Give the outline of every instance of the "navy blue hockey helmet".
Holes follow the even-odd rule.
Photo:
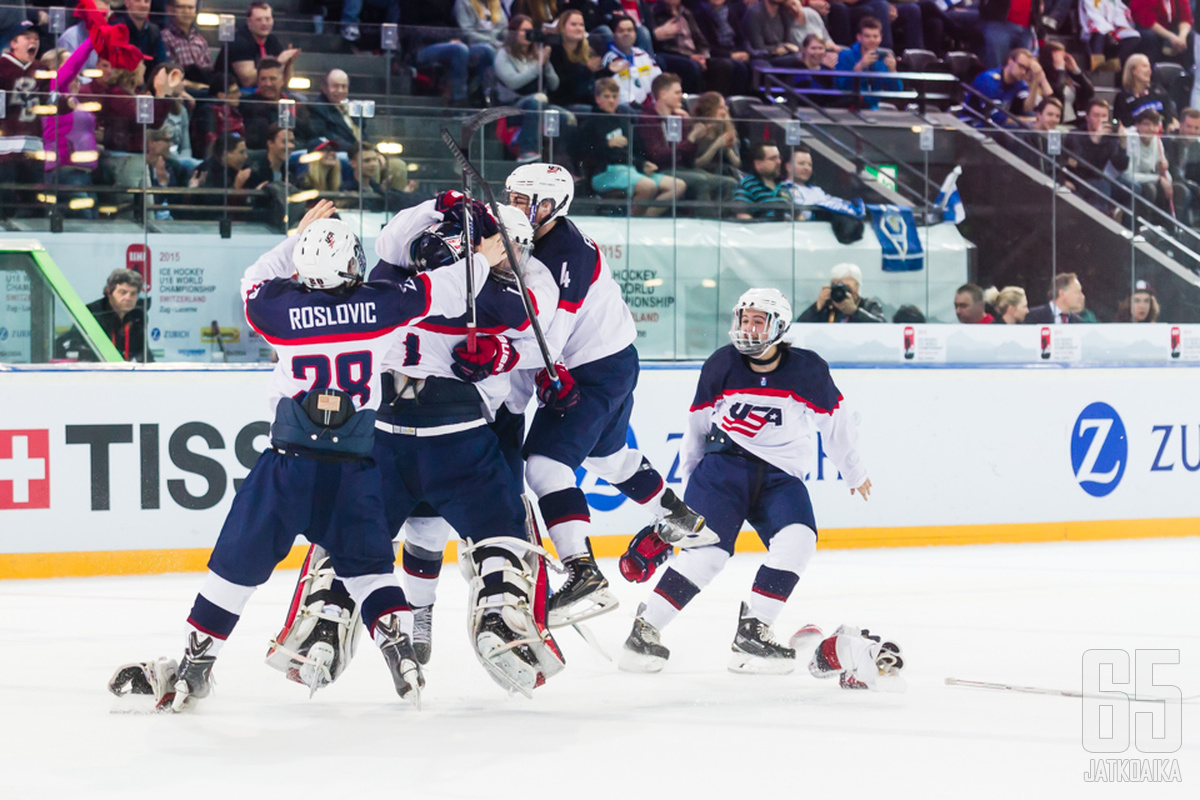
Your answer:
[[[409,249],[409,258],[411,267],[419,272],[431,270],[450,265],[463,259],[465,250],[464,235],[461,225],[453,221],[447,220],[432,225],[412,240]]]

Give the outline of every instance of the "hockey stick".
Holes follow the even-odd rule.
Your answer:
[[[571,623],[574,629],[588,645],[608,662],[614,661],[611,656],[601,645],[599,641],[590,629],[580,623]]]
[[[521,273],[512,243],[503,224],[498,224],[500,235],[508,258],[519,286],[521,298],[548,374],[551,378],[556,388],[560,387],[556,369],[524,279]],[[447,129],[441,128],[441,137],[462,169],[465,181],[468,176],[478,182],[493,216],[499,221],[500,217],[495,196],[489,185],[464,153]],[[469,311],[473,314],[474,305],[469,283],[469,293],[471,297]],[[494,109],[498,112],[504,109]]]
[[[990,682],[966,680],[947,677],[944,683],[949,686],[959,686],[967,688],[1009,691],[1032,694],[1047,695],[1086,699],[1113,700],[1115,694],[1125,694],[1120,692],[1100,693],[1089,693],[1073,690],[1032,687]],[[1192,695],[1176,699],[1172,698],[1141,696],[1126,693],[1127,700],[1134,702],[1189,702],[1200,699],[1200,695]]]
[[[469,152],[471,139],[476,131],[491,122],[516,113],[525,113],[516,107],[499,107],[478,112],[465,120],[461,126],[460,141],[463,147]],[[477,315],[473,272],[468,261],[466,281],[467,295],[467,351],[473,355],[476,351]],[[470,174],[464,168],[462,174],[462,189],[463,207],[462,212],[464,239],[467,243],[472,242],[470,206],[471,201]]]

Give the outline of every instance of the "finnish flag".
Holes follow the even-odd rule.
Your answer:
[[[966,212],[957,189],[957,181],[962,172],[961,165],[955,167],[945,179],[935,201],[935,207],[942,210],[942,221],[947,221],[957,224],[965,220]]]

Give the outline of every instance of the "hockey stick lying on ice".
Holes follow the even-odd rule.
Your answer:
[[[547,371],[557,389],[559,382],[556,377],[557,372],[544,335],[538,320],[511,241],[505,228],[502,224],[498,226],[505,251],[517,280],[521,297]],[[440,136],[450,150],[463,172],[464,180],[468,176],[479,184],[492,214],[499,220],[500,216],[496,200],[492,189],[468,158],[448,130],[443,128]],[[493,109],[497,112],[505,109]]]
[[[944,683],[949,686],[959,686],[967,688],[1009,691],[1024,693],[1088,699],[1112,700],[1116,694],[1124,694],[1120,692],[1089,693],[1073,690],[1032,687],[989,682],[966,680],[947,677]],[[1131,694],[1126,694],[1127,700],[1135,702],[1192,702],[1200,699],[1200,695],[1194,695],[1178,698],[1143,696]]]

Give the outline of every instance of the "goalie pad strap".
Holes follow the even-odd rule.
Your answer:
[[[502,558],[506,560],[515,567],[522,569],[525,563],[515,554],[510,549],[491,545],[487,546],[481,546],[475,549],[472,554],[476,562],[482,564],[482,562],[489,558]]]
[[[319,602],[323,605],[329,603],[336,605],[352,613],[354,612],[356,605],[352,598],[351,599],[347,593],[335,590],[331,588],[324,588],[311,593],[305,599],[305,604],[310,605]]]
[[[520,597],[527,597],[527,588],[521,588],[512,583],[506,582],[502,582],[494,585],[486,585],[479,590],[478,595],[479,598],[484,598],[496,595],[511,594]]]

